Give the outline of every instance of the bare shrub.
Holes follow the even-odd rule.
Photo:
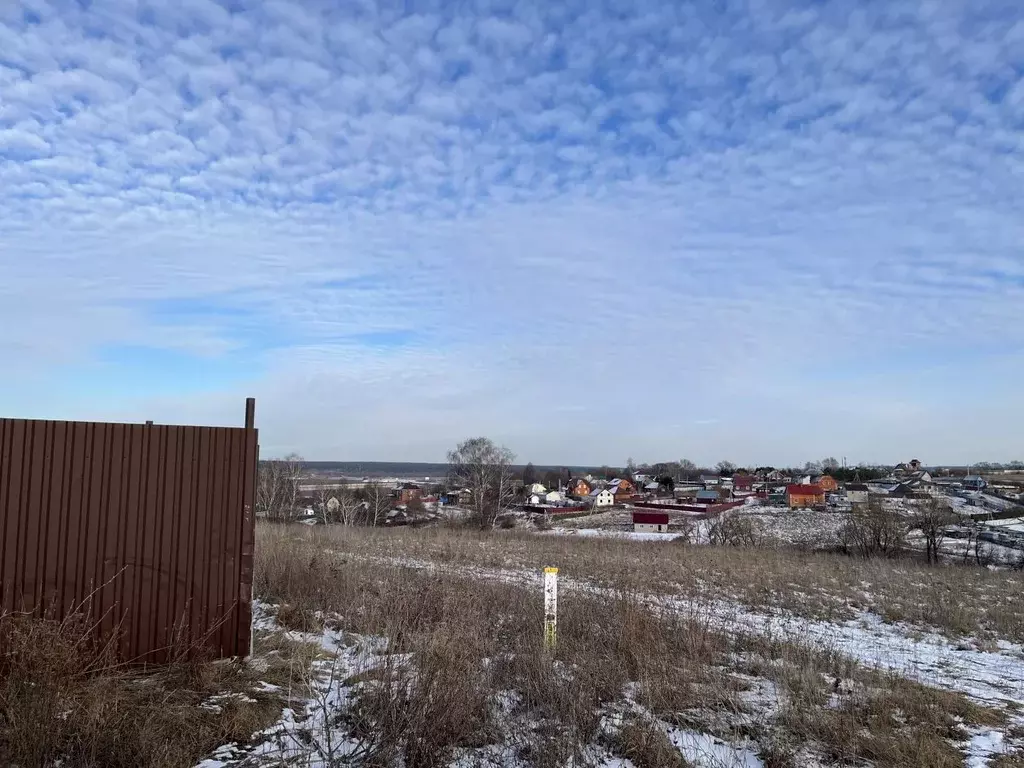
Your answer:
[[[661,728],[639,718],[631,718],[620,730],[615,740],[615,747],[617,754],[630,760],[637,765],[646,766],[659,766],[659,768],[687,768],[688,764]]]
[[[141,765],[167,768],[189,766],[223,742],[244,739],[273,720],[281,709],[278,698],[252,691],[254,680],[241,664],[210,664],[195,659],[178,662],[146,674],[115,664],[110,647],[97,645],[88,622],[77,616],[60,622],[20,616],[0,616],[0,764],[24,766],[68,765],[78,768],[127,768]],[[215,709],[198,706],[212,694],[246,690],[246,698],[227,698]],[[182,652],[175,655],[186,660],[190,655]]]
[[[887,556],[895,554],[903,548],[907,531],[907,527],[901,515],[878,497],[873,497],[866,506],[857,506],[850,514],[850,518],[840,531],[839,536],[840,543],[847,553],[865,557]]]
[[[446,756],[456,747],[482,746],[488,742],[489,706],[489,689],[482,660],[486,653],[472,638],[465,636],[452,616],[452,622],[437,628],[429,634],[409,640],[406,649],[414,654],[409,662],[391,657],[370,681],[362,686],[354,711],[361,722],[359,730],[366,735],[368,755],[377,761],[390,762],[401,756],[403,764],[412,768],[447,764]],[[457,619],[463,623],[468,617],[463,613]]]
[[[917,502],[910,516],[909,525],[909,531],[920,531],[925,540],[927,562],[935,564],[939,561],[939,551],[950,526],[957,522],[957,518],[952,511],[947,503],[933,498]]]
[[[754,522],[749,519],[725,514],[710,522],[706,529],[709,544],[718,546],[757,547],[762,543],[763,537]]]
[[[674,524],[676,534],[678,534],[675,541],[682,544],[695,544],[699,543],[698,539],[699,533],[698,527],[691,519],[684,517]]]

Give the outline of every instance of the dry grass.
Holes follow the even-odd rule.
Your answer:
[[[942,766],[963,764],[955,742],[964,738],[962,724],[997,722],[1001,716],[973,705],[962,697],[868,670],[834,652],[793,643],[725,634],[696,613],[684,615],[652,611],[636,591],[637,581],[623,569],[619,588],[600,596],[567,588],[560,597],[559,644],[553,657],[541,647],[541,603],[533,589],[391,564],[377,564],[345,553],[460,559],[491,565],[521,564],[525,558],[538,567],[553,561],[559,540],[464,533],[379,535],[365,532],[323,536],[311,531],[261,530],[256,577],[262,598],[286,606],[283,619],[293,626],[309,628],[326,622],[343,631],[387,638],[389,653],[373,673],[351,681],[355,704],[340,716],[361,742],[361,754],[374,765],[401,760],[410,767],[447,765],[452,758],[489,746],[536,766],[588,765],[597,743],[642,765],[686,765],[665,737],[660,723],[716,734],[725,739],[749,738],[768,766],[800,765],[794,745],[836,764],[869,761],[880,766]],[[609,583],[626,563],[615,543],[572,541],[588,551],[572,560],[577,565],[610,554],[601,574]],[[632,547],[633,571],[639,551],[646,566],[653,560],[685,559],[690,551],[679,547]],[[751,697],[757,684],[775,691],[771,701]],[[624,725],[609,734],[606,715],[617,712]]]
[[[641,719],[631,719],[622,727],[615,740],[615,748],[617,754],[630,760],[635,764],[641,766],[662,766],[666,768],[686,768],[690,765],[673,745],[663,730]]]
[[[952,635],[1024,642],[1024,602],[1016,598],[1024,589],[1024,572],[994,571],[968,566],[934,567],[907,561],[863,560],[837,554],[685,545],[672,542],[642,542],[508,532],[485,534],[470,530],[426,529],[399,531],[338,527],[306,534],[331,539],[323,545],[342,555],[406,558],[491,567],[538,568],[557,562],[566,572],[609,586],[701,598],[729,597],[755,609],[784,609],[806,617],[834,620],[853,619],[859,611],[871,611],[888,621],[905,621]]]
[[[645,595],[656,592],[699,598],[725,592],[752,606],[782,604],[805,615],[843,615],[855,605],[918,619],[924,609],[909,607],[913,598],[933,607],[952,602],[953,577],[941,569],[781,553],[721,549],[461,531],[314,530],[279,527],[259,530],[255,578],[258,597],[275,605],[277,622],[287,629],[318,633],[327,628],[354,645],[369,637],[384,638],[387,649],[365,673],[338,681],[345,699],[315,698],[309,670],[340,674],[319,648],[280,631],[256,634],[256,665],[187,661],[144,675],[117,665],[89,644],[87,626],[0,617],[0,765],[71,767],[190,766],[225,742],[243,742],[277,718],[286,692],[312,696],[325,733],[306,733],[309,748],[334,759],[339,729],[359,744],[352,757],[365,765],[433,768],[460,758],[465,766],[510,758],[532,766],[592,765],[603,755],[627,757],[639,766],[687,766],[664,732],[669,725],[748,744],[770,768],[802,765],[812,758],[830,763],[887,766],[959,766],[965,726],[1001,723],[1001,715],[973,705],[965,698],[860,667],[837,652],[769,637],[727,634],[698,608],[684,614],[652,609]],[[552,563],[608,587],[600,595],[562,583],[557,650],[550,654],[541,645],[542,605],[535,589],[397,564],[402,558],[532,570]],[[948,569],[957,576],[963,608],[948,608],[934,620],[948,630],[982,620],[1013,636],[1016,609],[1001,605],[987,613],[978,596],[1014,586],[1001,574]],[[282,686],[284,695],[256,691],[257,679]],[[1019,764],[1019,755],[1002,756],[1001,768]]]
[[[164,768],[192,765],[217,745],[244,738],[276,719],[281,707],[279,697],[253,691],[254,677],[240,663],[211,663],[198,660],[176,663],[146,675],[115,665],[107,652],[93,647],[88,626],[73,618],[60,623],[22,617],[0,616],[0,764],[25,767],[60,765],[73,768],[128,768],[142,765]],[[214,706],[200,707],[213,694],[230,694]]]

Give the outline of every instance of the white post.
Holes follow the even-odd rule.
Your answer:
[[[556,644],[557,622],[557,581],[558,569],[553,567],[546,567],[544,571],[543,587],[544,597],[544,645],[547,650],[553,651]]]

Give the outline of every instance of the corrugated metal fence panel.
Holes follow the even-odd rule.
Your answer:
[[[63,617],[75,612],[86,613],[103,637],[117,636],[122,659],[160,663],[183,650],[203,647],[218,656],[248,655],[250,647],[253,558],[253,511],[259,440],[256,429],[0,419],[0,610]]]

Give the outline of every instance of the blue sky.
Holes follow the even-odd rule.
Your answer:
[[[1024,10],[1018,0],[906,2],[554,2],[396,3],[263,0],[17,0],[0,4],[0,337],[2,413],[19,416],[239,424],[245,395],[255,395],[265,454],[296,450],[315,459],[437,460],[461,438],[485,433],[534,462],[623,463],[625,458],[790,463],[834,454],[855,461],[1017,459],[1024,453]]]

